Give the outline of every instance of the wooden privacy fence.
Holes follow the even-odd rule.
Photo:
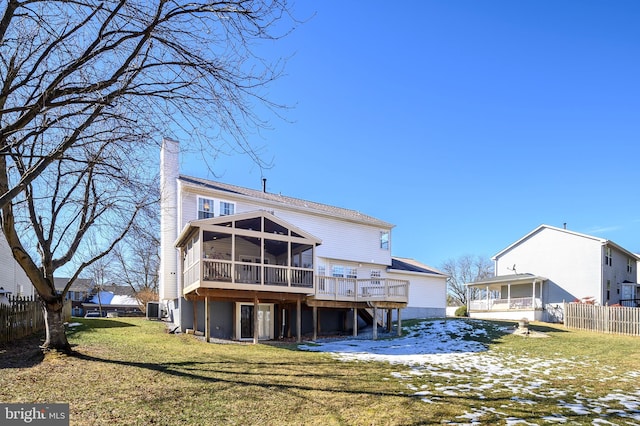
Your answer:
[[[8,298],[9,304],[0,304],[0,343],[7,343],[28,336],[45,329],[45,324],[43,308],[41,303],[37,296],[35,297],[23,297]],[[71,316],[71,301],[67,300],[64,305],[63,313],[64,322],[70,320]]]
[[[564,325],[569,328],[594,331],[606,333],[640,336],[640,308],[617,306],[602,306],[590,304],[578,303],[564,303]]]

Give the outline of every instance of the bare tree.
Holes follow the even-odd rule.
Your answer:
[[[290,16],[287,0],[258,1],[98,0],[8,0],[0,5],[0,205],[2,228],[16,260],[27,273],[42,300],[47,313],[47,347],[69,350],[60,314],[64,297],[72,283],[88,266],[102,258],[122,240],[144,207],[152,202],[145,187],[157,184],[147,180],[149,171],[154,169],[159,136],[189,136],[198,148],[212,155],[231,146],[251,156],[259,165],[264,165],[247,141],[248,134],[269,124],[254,112],[269,109],[277,114],[280,106],[268,100],[262,90],[282,72],[283,61],[268,62],[254,52],[258,41],[279,39],[297,24]],[[55,292],[52,275],[62,267],[76,268],[62,294]]]
[[[480,256],[464,255],[456,259],[449,259],[439,268],[450,276],[447,281],[448,299],[451,303],[458,305],[467,305],[467,289],[465,284],[493,276],[493,263],[489,260]]]
[[[117,245],[113,252],[114,264],[114,281],[122,282],[130,286],[140,304],[142,311],[146,313],[146,306],[147,302],[158,300],[159,269],[160,261],[159,250],[160,244],[159,237],[159,219],[156,208],[144,210],[124,240]],[[157,208],[157,203],[152,206]]]

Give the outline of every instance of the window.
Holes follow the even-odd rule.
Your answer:
[[[389,231],[381,231],[380,234],[380,248],[383,250],[389,250]]]
[[[212,199],[204,198],[198,198],[198,219],[205,219],[214,217],[214,202]]]
[[[380,279],[381,277],[381,271],[376,269],[372,269],[370,272],[371,282],[372,285],[380,285],[381,283]]]
[[[610,280],[607,280],[607,302],[610,298],[610,291],[611,285]]]
[[[226,215],[233,215],[234,213],[234,204],[232,203],[221,201],[220,204],[220,213],[219,213],[221,216]]]
[[[633,262],[631,258],[628,258],[627,263],[627,271],[628,273],[632,273],[633,271]]]
[[[332,276],[335,277],[344,277],[344,267],[340,265],[333,265],[332,268]]]
[[[609,266],[612,266],[612,252],[611,247],[606,247],[605,256],[605,264]]]
[[[346,278],[356,279],[357,277],[357,268],[350,267],[346,267]]]

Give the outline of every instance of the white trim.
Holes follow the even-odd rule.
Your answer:
[[[269,316],[268,319],[269,323],[265,326],[269,328],[268,333],[269,333],[268,337],[263,336],[259,336],[259,340],[270,340],[274,339],[274,329],[275,324],[274,309],[275,305],[271,303],[259,303],[258,306],[259,311],[262,308],[267,307]],[[236,308],[237,312],[236,319],[236,339],[243,341],[249,341],[253,340],[253,337],[248,337],[242,338],[241,335],[242,318],[241,317],[241,306],[254,306],[254,304],[249,302],[236,302]],[[256,332],[254,329],[254,333]]]

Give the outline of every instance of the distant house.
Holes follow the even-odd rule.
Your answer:
[[[121,286],[112,284],[101,286],[101,290],[94,291],[90,298],[84,301],[82,304],[85,314],[92,312],[102,312],[102,316],[106,316],[112,314],[119,316],[132,316],[143,315],[140,306],[140,302],[135,298],[133,290],[128,286]]]
[[[65,296],[65,300],[71,300],[72,304],[72,316],[83,316],[85,313],[82,303],[87,299],[94,289],[94,283],[92,279],[77,278],[74,282]],[[57,291],[62,292],[69,281],[69,278],[54,278],[54,284]]]
[[[640,257],[609,240],[546,225],[541,225],[494,256],[496,277],[466,284],[469,296],[468,312],[471,317],[480,318],[528,319],[552,322],[563,321],[562,303],[576,300],[605,305],[620,304],[627,306],[638,306],[638,264]]]
[[[0,230],[0,286],[4,289],[5,293],[14,297],[18,296],[23,297],[29,297],[35,295],[35,290],[33,286],[23,270],[15,260],[12,255],[11,250],[2,232]]]
[[[358,328],[385,312],[388,326],[390,318],[445,317],[447,275],[412,260],[393,257],[392,224],[356,211],[267,192],[264,181],[262,191],[179,174],[178,142],[164,140],[161,158],[161,259],[159,297],[172,321],[182,330],[195,329],[204,332],[206,336],[233,339],[271,339],[305,334],[357,332]]]

